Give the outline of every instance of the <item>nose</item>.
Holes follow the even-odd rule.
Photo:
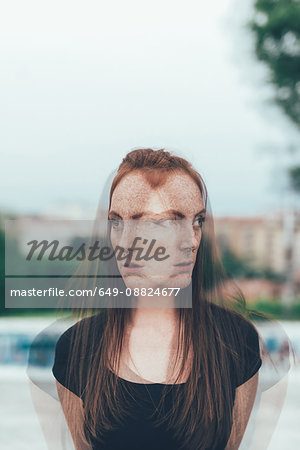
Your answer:
[[[118,237],[117,240],[117,245],[127,250],[127,249],[132,247],[135,238],[137,234],[136,226],[135,221],[131,220],[124,220],[122,231]]]
[[[179,247],[181,251],[187,251],[187,250],[192,248],[193,249],[198,247],[199,242],[199,238],[198,238],[194,229],[192,221],[184,219],[185,220],[181,220],[182,224],[180,231],[179,240]],[[190,252],[189,255],[191,254]]]

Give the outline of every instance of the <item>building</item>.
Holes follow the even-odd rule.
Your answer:
[[[284,275],[293,281],[296,293],[300,294],[300,213],[288,211],[281,214],[273,214],[268,216],[254,217],[218,217],[214,219],[214,225],[217,243],[221,251],[227,247],[238,257],[248,262],[254,268],[260,270],[269,270],[280,275]],[[257,293],[261,287],[263,292],[269,292],[271,297],[280,294],[283,290],[283,285],[273,286],[272,288],[272,283],[265,283],[259,287],[259,283],[256,280],[255,290]],[[252,283],[248,282],[249,287]]]

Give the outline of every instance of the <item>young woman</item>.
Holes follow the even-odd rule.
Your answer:
[[[106,306],[89,313],[61,335],[56,345],[55,362],[52,370],[55,377],[59,397],[76,449],[162,449],[166,450],[237,449],[242,439],[255,399],[261,361],[258,332],[245,313],[245,302],[241,293],[226,277],[218,256],[206,188],[202,178],[189,162],[164,150],[140,149],[131,152],[125,156],[111,185],[108,216],[108,240],[113,250],[119,249],[107,263],[105,274],[119,275],[118,293]],[[135,238],[144,243],[152,242],[152,252],[156,257],[139,259]],[[113,287],[114,277],[96,278],[96,282]],[[102,269],[97,268],[98,277]]]

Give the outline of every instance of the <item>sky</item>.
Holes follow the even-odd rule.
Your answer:
[[[106,181],[128,151],[141,147],[164,148],[188,159],[201,174],[207,186],[212,211],[216,215],[258,215],[279,210],[284,206],[286,195],[281,183],[282,167],[289,162],[280,154],[294,134],[293,128],[276,108],[265,107],[264,103],[272,94],[272,89],[265,84],[266,71],[253,57],[253,41],[243,25],[251,13],[252,0],[245,0],[242,5],[235,0],[212,1],[204,3],[198,1],[154,0],[147,2],[139,0],[119,1],[55,1],[49,2],[12,0],[2,5],[0,24],[0,119],[1,123],[0,142],[2,157],[1,170],[0,211],[10,211],[22,214],[62,214],[89,219],[93,218]]]

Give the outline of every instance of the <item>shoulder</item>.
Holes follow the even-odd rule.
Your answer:
[[[248,336],[250,340],[253,338],[258,339],[259,335],[257,330],[253,322],[239,313],[228,308],[219,305],[213,304],[209,304],[209,310],[218,328],[224,331],[228,331],[228,335],[230,335],[229,331],[230,332],[237,335],[241,333]],[[226,338],[225,334],[223,337]]]
[[[61,334],[57,342],[56,347],[56,356],[66,356],[59,353],[64,350],[69,350],[70,345],[77,339],[80,344],[82,343],[82,338],[85,332],[89,340],[96,334],[99,336],[102,330],[103,324],[104,322],[102,313],[97,314],[92,316],[86,317],[78,321],[73,325],[68,328],[65,332]]]
[[[70,351],[73,343],[74,343],[75,339],[79,339],[81,342],[82,332],[84,328],[90,330],[92,329],[96,321],[96,316],[90,316],[92,317],[87,317],[80,320],[71,326],[65,331],[60,335],[57,341],[55,349],[55,359],[66,359],[66,357]]]
[[[55,348],[54,365],[53,363],[52,372],[57,381],[78,396],[81,396],[81,391],[77,382],[79,369],[79,364],[83,362],[84,367],[86,367],[86,373],[83,373],[83,377],[87,375],[87,368],[92,354],[96,351],[96,347],[103,325],[103,317],[100,313],[93,316],[87,317],[80,320],[70,327],[63,333],[62,333],[57,341]]]
[[[233,378],[235,379],[235,387],[239,386],[244,383],[254,375],[258,371],[262,364],[260,344],[260,337],[256,327],[249,319],[236,312],[218,305],[210,304],[210,310],[214,319],[221,338],[228,349],[228,354],[231,362]]]

